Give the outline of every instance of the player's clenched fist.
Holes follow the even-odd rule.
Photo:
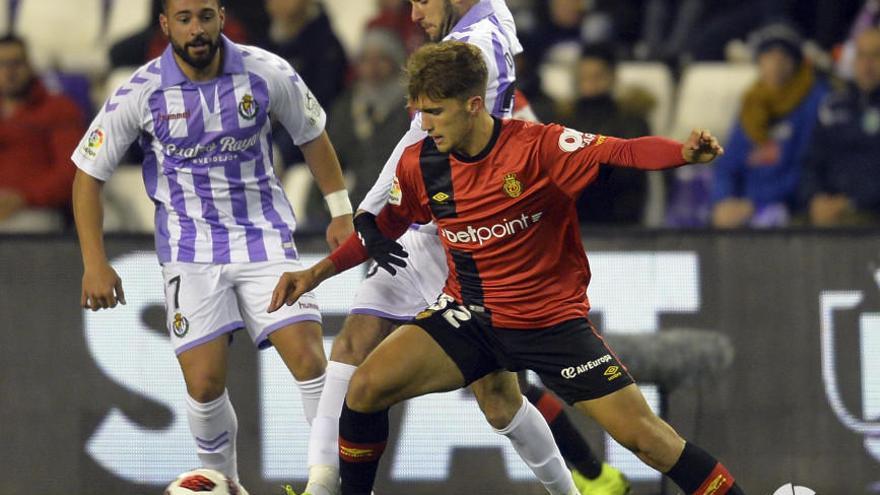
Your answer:
[[[718,156],[722,155],[724,151],[717,138],[711,134],[708,130],[702,129],[694,129],[689,136],[682,147],[682,156],[688,163],[706,163],[711,161]]]
[[[92,268],[86,268],[82,280],[81,306],[86,309],[96,310],[116,307],[117,303],[125,304],[125,298],[120,277],[109,264],[105,264]]]

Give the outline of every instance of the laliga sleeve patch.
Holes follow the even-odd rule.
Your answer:
[[[394,176],[389,193],[388,203],[397,206],[401,205],[402,197],[402,191],[397,176]]]
[[[562,151],[567,152],[573,152],[585,147],[593,145],[598,146],[605,142],[607,138],[607,136],[588,133],[584,133],[570,128],[565,128],[559,138],[559,146]]]
[[[308,121],[311,126],[316,126],[319,120],[322,110],[321,106],[310,90],[307,90],[305,96],[305,115]]]
[[[85,156],[90,159],[94,159],[96,158],[106,139],[106,134],[102,127],[98,126],[93,129],[89,134],[84,144],[82,145],[81,150]]]

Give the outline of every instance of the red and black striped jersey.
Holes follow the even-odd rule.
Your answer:
[[[648,169],[667,168],[683,164],[680,143],[655,137],[626,140],[581,132],[556,125],[544,125],[515,120],[496,120],[492,139],[484,151],[475,157],[465,157],[452,153],[439,153],[430,137],[407,148],[401,157],[388,205],[380,216],[393,216],[420,223],[435,221],[445,249],[449,271],[445,292],[473,309],[488,312],[497,327],[524,329],[545,327],[567,320],[588,315],[589,305],[586,291],[591,274],[581,239],[574,203],[581,191],[596,178],[600,163]]]

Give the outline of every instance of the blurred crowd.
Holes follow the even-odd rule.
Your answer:
[[[880,227],[880,0],[508,0],[525,50],[516,62],[518,86],[540,119],[589,132],[625,137],[658,134],[683,139],[691,127],[705,125],[720,136],[727,153],[708,167],[650,174],[607,168],[578,201],[579,218],[586,224],[685,228]],[[167,43],[158,27],[159,2],[147,0],[0,0],[0,24],[9,34],[0,38],[0,232],[53,232],[69,228],[70,187],[75,168],[68,159],[96,108],[139,66],[162,53]],[[345,171],[353,205],[364,197],[410,120],[400,82],[405,56],[425,40],[420,28],[410,20],[409,0],[357,0],[367,12],[363,25],[353,27],[339,18],[352,0],[224,0],[228,16],[224,32],[233,41],[265,47],[291,62],[328,113],[327,129]],[[298,151],[284,132],[277,132],[277,166],[303,229],[321,229],[327,220],[317,189],[310,185]],[[108,184],[108,228],[120,230],[150,229],[152,206],[133,178]],[[41,21],[71,7],[78,27],[54,32],[62,44],[55,50],[40,37],[52,27]],[[93,7],[98,41],[78,50],[65,36],[84,38],[79,22],[89,23],[88,7]],[[139,179],[139,150],[131,149],[127,164],[116,173]],[[146,220],[137,221],[138,203]]]

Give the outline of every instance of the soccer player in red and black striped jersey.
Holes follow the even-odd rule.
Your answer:
[[[468,44],[450,41],[420,48],[408,62],[410,106],[422,112],[422,126],[430,136],[407,148],[401,157],[388,203],[377,218],[377,225],[388,238],[397,238],[413,223],[437,222],[450,273],[439,301],[393,333],[375,349],[353,375],[340,422],[340,455],[343,495],[369,495],[388,434],[386,409],[397,402],[428,393],[458,389],[498,369],[533,369],[547,386],[578,410],[593,417],[611,435],[649,465],[667,475],[688,494],[718,495],[743,493],[725,467],[712,456],[679,436],[674,429],[651,411],[629,373],[589,323],[586,291],[591,275],[581,240],[574,204],[579,192],[597,177],[600,163],[654,170],[710,161],[724,151],[709,131],[694,131],[684,144],[655,136],[629,140],[584,133],[559,126],[493,118],[483,107],[487,71],[478,51]],[[329,277],[373,257],[395,255],[368,251],[354,235],[324,260],[305,271],[284,273],[277,285],[269,311],[290,303]]]

